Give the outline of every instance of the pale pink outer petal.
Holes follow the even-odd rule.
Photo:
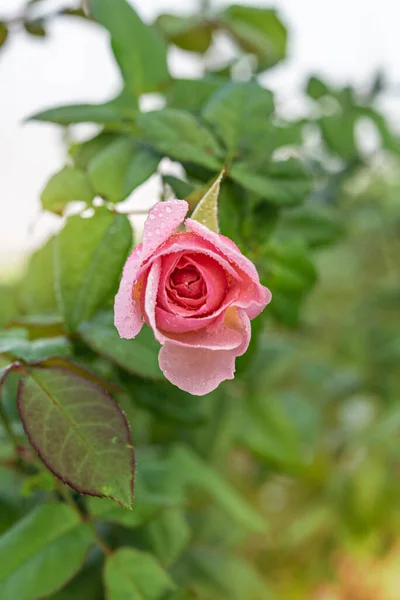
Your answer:
[[[233,242],[224,236],[216,233],[212,231],[200,223],[189,218],[185,220],[185,224],[189,231],[191,231],[211,243],[230,263],[234,265],[250,279],[253,284],[243,291],[242,302],[236,302],[237,306],[245,308],[247,313],[250,318],[254,318],[260,314],[265,307],[271,300],[272,296],[270,290],[261,284],[259,278],[256,268],[250,260],[242,254]]]
[[[127,339],[134,338],[140,331],[142,326],[141,313],[139,303],[133,296],[133,286],[137,281],[142,263],[150,257],[153,252],[169,238],[183,221],[188,209],[187,201],[172,200],[165,202],[157,203],[150,211],[144,226],[143,243],[135,248],[125,264],[119,289],[115,299],[114,308],[114,322],[120,336]]]
[[[147,258],[173,234],[177,228],[183,221],[188,210],[188,203],[183,200],[172,200],[158,203],[152,207],[146,220],[144,228],[142,245],[143,247],[143,261]]]
[[[201,396],[214,390],[225,380],[233,379],[235,370],[235,358],[246,351],[250,340],[250,324],[248,316],[242,308],[230,317],[241,327],[241,344],[235,349],[214,350],[206,348],[200,348],[179,346],[172,341],[167,341],[162,347],[159,354],[159,365],[165,376],[172,384],[193,395]]]
[[[142,327],[143,323],[141,316],[140,306],[133,298],[132,291],[133,285],[142,260],[141,244],[134,249],[134,250],[127,260],[124,267],[119,289],[115,298],[114,305],[114,324],[118,331],[121,338],[131,339],[138,335]]]

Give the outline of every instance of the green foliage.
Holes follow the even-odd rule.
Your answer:
[[[206,129],[200,125],[190,113],[174,109],[162,109],[164,110],[145,113],[138,118],[138,125],[145,139],[153,145],[160,152],[174,159],[181,160],[186,160],[207,168],[219,170],[221,163],[218,157],[221,153],[221,149],[215,137]]]
[[[72,201],[81,201],[90,204],[94,198],[95,194],[85,173],[77,168],[72,166],[66,166],[51,178],[42,192],[41,199],[42,208],[61,216],[67,204]]]
[[[231,5],[222,13],[221,18],[225,26],[237,44],[245,51],[255,55],[257,58],[257,71],[262,71],[271,67],[284,58],[286,54],[287,33],[275,10],[258,7],[235,5]]]
[[[132,230],[127,217],[120,214],[110,212],[105,208],[96,209],[94,216],[90,218],[83,218],[78,215],[70,217],[59,235],[55,240],[55,283],[60,310],[64,317],[67,328],[72,331],[76,329],[79,324],[86,320],[101,306],[115,294],[118,284],[119,276],[132,244]]]
[[[327,585],[328,573],[348,580],[335,583],[335,593],[355,599],[354,580],[364,585],[364,572],[386,570],[377,559],[363,570],[354,557],[378,555],[397,569],[400,528],[397,436],[400,420],[398,404],[400,346],[398,266],[400,225],[398,165],[399,139],[375,102],[386,84],[379,74],[364,91],[310,77],[305,86],[308,112],[295,120],[287,119],[272,92],[262,86],[258,74],[286,58],[286,28],[274,8],[232,5],[216,11],[204,1],[201,12],[189,15],[162,14],[153,25],[145,24],[127,0],[92,0],[90,6],[63,8],[50,18],[90,17],[110,34],[111,47],[122,74],[121,92],[106,103],[54,107],[31,117],[65,127],[79,123],[96,124],[91,138],[76,140],[74,128],[67,131],[69,164],[51,178],[41,194],[42,208],[60,216],[72,213],[71,201],[85,202],[84,212],[59,220],[61,230],[31,255],[21,278],[0,286],[0,600],[98,600],[106,596],[109,600],[308,600]],[[187,199],[191,217],[232,239],[256,266],[262,282],[272,290],[273,301],[253,322],[249,350],[237,360],[235,378],[207,396],[195,398],[167,382],[158,366],[159,345],[145,322],[136,339],[121,339],[114,326],[112,305],[125,261],[133,245],[132,225],[119,204],[152,175],[161,189],[151,202],[174,197]],[[169,44],[198,55],[204,75],[198,79],[174,79],[169,75],[166,56]],[[360,144],[359,125],[367,120],[379,133],[382,169]],[[31,35],[43,35],[50,19],[41,7],[39,24],[30,2],[18,17]],[[216,72],[211,69],[222,32],[233,40],[234,56]],[[13,22],[0,21],[0,47],[15,30]],[[160,109],[146,112],[144,94],[157,92]],[[374,587],[374,600],[387,599]]]
[[[79,330],[81,336],[85,343],[96,352],[107,357],[116,364],[130,373],[146,378],[157,379],[163,379],[163,376],[158,365],[158,357],[159,345],[155,340],[150,328],[144,327],[139,335],[133,340],[125,340],[120,338],[114,326],[112,313],[103,313],[97,315],[95,318],[83,324]]]
[[[133,470],[134,457],[130,439],[129,428],[125,418],[118,406],[103,390],[86,379],[62,368],[41,369],[31,368],[19,387],[18,398],[18,410],[26,432],[31,443],[45,464],[55,475],[74,489],[82,493],[113,498],[126,507],[130,507],[132,502]],[[37,420],[37,415],[41,415],[41,419]]]
[[[54,503],[41,505],[8,531],[0,540],[0,554],[1,558],[0,575],[0,589],[1,597],[5,600],[13,600],[17,598],[24,600],[33,600],[51,594],[68,581],[80,567],[94,541],[92,532],[89,525],[82,523],[77,515],[70,507]]]
[[[117,140],[98,152],[88,164],[88,175],[95,191],[106,200],[113,203],[125,200],[133,190],[149,178],[156,170],[159,160],[158,156],[139,144],[132,138],[122,138]]]
[[[105,585],[109,600],[123,600],[127,598],[134,600],[159,600],[164,592],[174,586],[166,573],[151,555],[129,548],[122,548],[107,559],[105,570]]]
[[[152,28],[143,23],[130,4],[125,0],[115,0],[112,5],[106,0],[91,0],[91,8],[93,17],[107,29],[110,33],[113,52],[121,70],[127,89],[136,95],[157,90],[165,86],[168,82],[169,77],[166,59],[166,48],[163,42]]]

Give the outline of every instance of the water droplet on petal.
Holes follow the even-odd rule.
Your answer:
[[[157,228],[155,230],[156,235],[160,235],[160,230],[161,229]]]
[[[154,213],[150,213],[149,218],[150,216],[150,219],[154,220],[156,217]]]
[[[166,212],[169,213],[171,213],[172,210],[171,207],[167,206],[166,208]]]

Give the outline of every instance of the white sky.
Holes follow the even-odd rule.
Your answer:
[[[0,275],[19,263],[41,236],[55,225],[51,215],[42,216],[33,234],[28,231],[38,212],[40,191],[49,176],[64,165],[65,154],[58,127],[46,124],[22,123],[25,116],[44,108],[73,102],[100,101],[108,98],[119,86],[119,73],[108,46],[107,34],[98,27],[73,18],[55,21],[46,40],[35,39],[22,33],[15,35],[0,54]],[[277,0],[273,2],[241,0],[243,4],[273,5],[279,10],[290,31],[290,56],[283,66],[275,68],[266,78],[266,84],[276,91],[282,104],[292,109],[300,102],[299,91],[307,75],[317,73],[339,83],[351,82],[366,85],[377,68],[383,68],[392,84],[400,90],[400,0]],[[188,12],[196,6],[196,0],[136,0],[135,5],[144,19],[151,19],[160,12]],[[175,50],[170,58],[173,73],[189,77],[193,69],[191,61]],[[26,0],[0,0],[0,18],[17,13]],[[394,95],[385,99],[385,107],[392,118],[400,124],[400,98]],[[48,8],[67,4],[66,0],[48,0]],[[229,4],[222,0],[214,0],[214,6]]]

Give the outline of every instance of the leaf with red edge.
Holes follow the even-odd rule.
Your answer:
[[[120,408],[106,391],[91,381],[63,367],[48,368],[28,367],[25,376],[19,385],[17,406],[24,428],[30,442],[50,471],[76,491],[94,496],[109,497],[125,507],[130,508],[133,498],[134,455],[128,422]]]

